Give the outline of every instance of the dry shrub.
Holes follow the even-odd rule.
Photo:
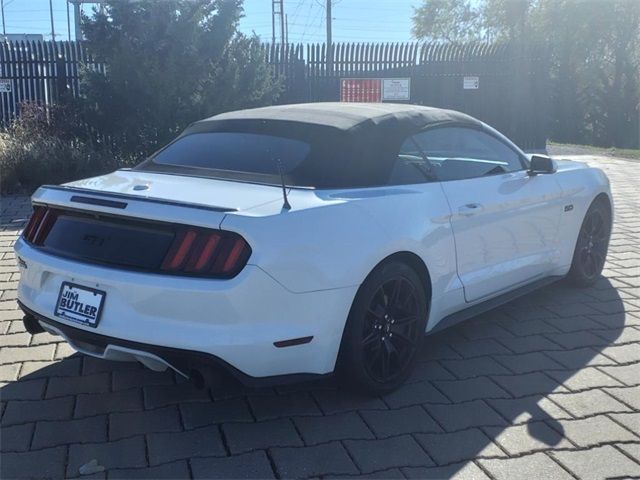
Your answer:
[[[124,161],[113,154],[111,150],[84,131],[79,120],[72,107],[63,106],[45,107],[35,104],[24,104],[21,108],[21,115],[6,131],[0,134],[0,190],[1,194],[30,193],[43,184],[58,184],[82,178],[106,173],[131,162]]]

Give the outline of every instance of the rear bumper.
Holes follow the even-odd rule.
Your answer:
[[[241,383],[250,387],[263,387],[317,379],[324,375],[318,374],[297,374],[277,375],[265,377],[253,377],[246,374],[216,356],[204,353],[129,341],[102,335],[66,325],[40,315],[29,309],[19,302],[19,306],[25,314],[24,322],[29,332],[47,331],[53,334],[62,336],[73,348],[82,353],[107,360],[126,361],[139,361],[149,368],[159,371],[163,371],[170,368],[186,378],[193,379],[194,372],[204,377],[208,377],[218,372],[230,375]],[[40,330],[34,331],[34,322]]]
[[[25,310],[43,322],[56,328],[79,350],[94,356],[101,356],[109,345],[126,348],[136,344],[141,351],[172,359],[171,366],[180,369],[172,363],[183,364],[178,358],[198,359],[230,366],[240,379],[248,383],[247,379],[295,374],[325,374],[333,371],[344,327],[356,288],[345,288],[304,293],[291,293],[257,266],[248,265],[236,278],[225,280],[181,278],[135,272],[128,272],[106,267],[84,264],[44,253],[19,240],[15,248],[21,267],[18,299]],[[60,285],[66,281],[106,291],[106,298],[100,322],[96,329],[61,319],[52,320]],[[279,348],[274,343],[302,337],[314,337],[309,343]],[[86,338],[103,349],[96,353],[78,347],[73,340]]]

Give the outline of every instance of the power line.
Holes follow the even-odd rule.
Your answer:
[[[297,2],[296,5],[295,9],[292,16],[292,23],[290,24],[295,24],[299,10],[303,6],[306,1],[307,0],[302,0],[301,2]],[[288,30],[289,22],[287,18],[287,30]],[[288,32],[287,33],[287,37],[289,37],[288,36]],[[287,43],[289,39],[287,38]]]
[[[33,13],[37,12],[47,14],[41,9],[23,9],[25,10],[19,9],[11,9],[10,12],[13,13]],[[62,12],[66,11],[64,9],[60,9],[54,8],[53,11],[56,12]],[[5,3],[5,8],[8,4],[9,3]]]
[[[340,26],[340,30],[366,31],[375,31],[379,32],[381,27],[378,25],[374,25],[370,26],[345,26],[347,27]],[[266,27],[272,24],[265,22],[260,23],[252,24],[252,27]],[[399,32],[407,30],[399,27],[389,29],[385,27],[385,31]],[[297,27],[303,27],[307,24],[300,23],[288,22],[290,26]],[[336,19],[334,16],[334,25]]]
[[[10,24],[5,25],[8,29],[19,30],[28,30],[36,32],[42,32],[43,28],[33,27],[25,27],[18,25]],[[43,33],[44,36],[50,36],[50,33]]]
[[[304,27],[303,32],[301,38],[301,42],[302,40],[303,42],[310,24],[314,23],[317,18],[318,15],[315,16],[312,22],[311,17],[311,15],[313,11],[314,7],[314,2],[310,3],[309,11],[307,17],[307,21]]]

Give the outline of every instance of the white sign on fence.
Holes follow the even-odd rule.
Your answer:
[[[382,94],[382,101],[406,101],[410,100],[410,78],[387,78],[383,79]]]
[[[11,80],[9,79],[0,79],[0,93],[10,93],[12,90]]]
[[[477,76],[465,76],[463,80],[463,89],[468,90],[475,90],[479,89],[479,77]]]

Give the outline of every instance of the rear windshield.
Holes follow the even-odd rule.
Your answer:
[[[190,134],[179,138],[155,155],[151,160],[156,164],[241,173],[269,175],[279,174],[279,164],[284,174],[288,174],[296,170],[309,155],[310,147],[308,143],[298,140],[270,135],[239,132],[206,132]]]
[[[228,121],[198,122],[187,129],[183,135],[139,165],[135,169],[169,174],[198,176],[220,179],[274,185],[280,185],[282,181],[279,169],[281,165],[286,186],[295,187],[330,188],[348,188],[386,184],[402,141],[407,136],[403,129],[398,128],[384,129],[384,135],[380,135],[381,129],[372,125],[344,130],[329,126],[309,124],[301,122],[250,120],[232,120]]]

